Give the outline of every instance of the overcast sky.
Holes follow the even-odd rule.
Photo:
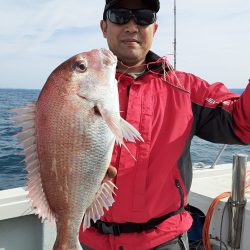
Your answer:
[[[106,42],[99,29],[99,22],[102,16],[104,0],[95,0],[89,1],[81,0],[0,0],[0,88],[23,88],[40,89],[53,69],[62,62],[77,53],[95,48],[107,47]],[[228,88],[244,88],[250,77],[250,0],[177,0],[177,69],[195,74],[211,82],[219,81],[225,83]],[[158,15],[159,28],[157,32],[152,50],[162,56],[168,56],[169,60],[173,62],[173,41],[174,37],[173,32],[174,28],[173,21],[173,0],[161,0],[161,9]]]

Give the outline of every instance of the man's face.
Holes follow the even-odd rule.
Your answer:
[[[152,44],[153,38],[158,26],[156,23],[144,26],[136,24],[132,17],[129,22],[123,25],[111,23],[109,20],[105,21],[101,20],[101,28],[104,36],[107,40],[110,50],[125,64],[129,66],[133,66],[144,62],[146,55],[150,49]],[[123,8],[134,9],[145,8],[145,6],[141,6],[140,0],[136,2],[131,1],[131,4],[126,3],[126,5],[120,7]]]

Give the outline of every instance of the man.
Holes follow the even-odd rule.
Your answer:
[[[192,167],[190,157],[190,146],[192,137],[196,135],[202,138],[216,143],[239,144],[250,144],[250,84],[240,98],[235,94],[228,91],[223,84],[217,83],[210,85],[205,81],[191,74],[172,70],[167,62],[150,51],[154,35],[157,30],[156,15],[160,6],[158,0],[106,0],[101,29],[110,49],[118,57],[117,74],[121,116],[137,128],[144,139],[145,143],[126,143],[132,154],[136,157],[136,162],[125,149],[115,146],[111,163],[117,171],[114,181],[118,188],[113,206],[107,211],[101,219],[85,232],[80,231],[80,240],[84,249],[95,249],[99,250],[122,249],[127,250],[136,249],[140,250],[149,249],[189,249],[186,234],[192,223],[192,219],[189,213],[184,209],[187,203],[187,195],[190,189],[192,177]],[[109,171],[113,173],[112,166]]]

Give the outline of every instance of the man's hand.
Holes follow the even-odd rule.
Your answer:
[[[109,166],[103,181],[105,181],[112,180],[117,174],[117,169],[113,166],[111,165]]]

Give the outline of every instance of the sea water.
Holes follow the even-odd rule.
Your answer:
[[[13,188],[23,186],[25,186],[26,180],[26,172],[24,169],[24,162],[22,162],[25,156],[21,153],[22,145],[16,145],[17,139],[13,136],[20,131],[20,128],[15,127],[13,121],[9,118],[14,115],[12,114],[11,109],[20,107],[27,103],[35,101],[39,94],[40,90],[14,89],[0,89],[0,190]],[[223,145],[219,145],[202,140],[197,137],[194,137],[191,148],[192,163],[200,165],[212,165],[218,153]],[[233,154],[238,153],[246,154],[250,157],[250,146],[237,146],[227,146],[218,163],[232,163]],[[233,91],[237,93],[241,93],[243,89],[234,89]]]

